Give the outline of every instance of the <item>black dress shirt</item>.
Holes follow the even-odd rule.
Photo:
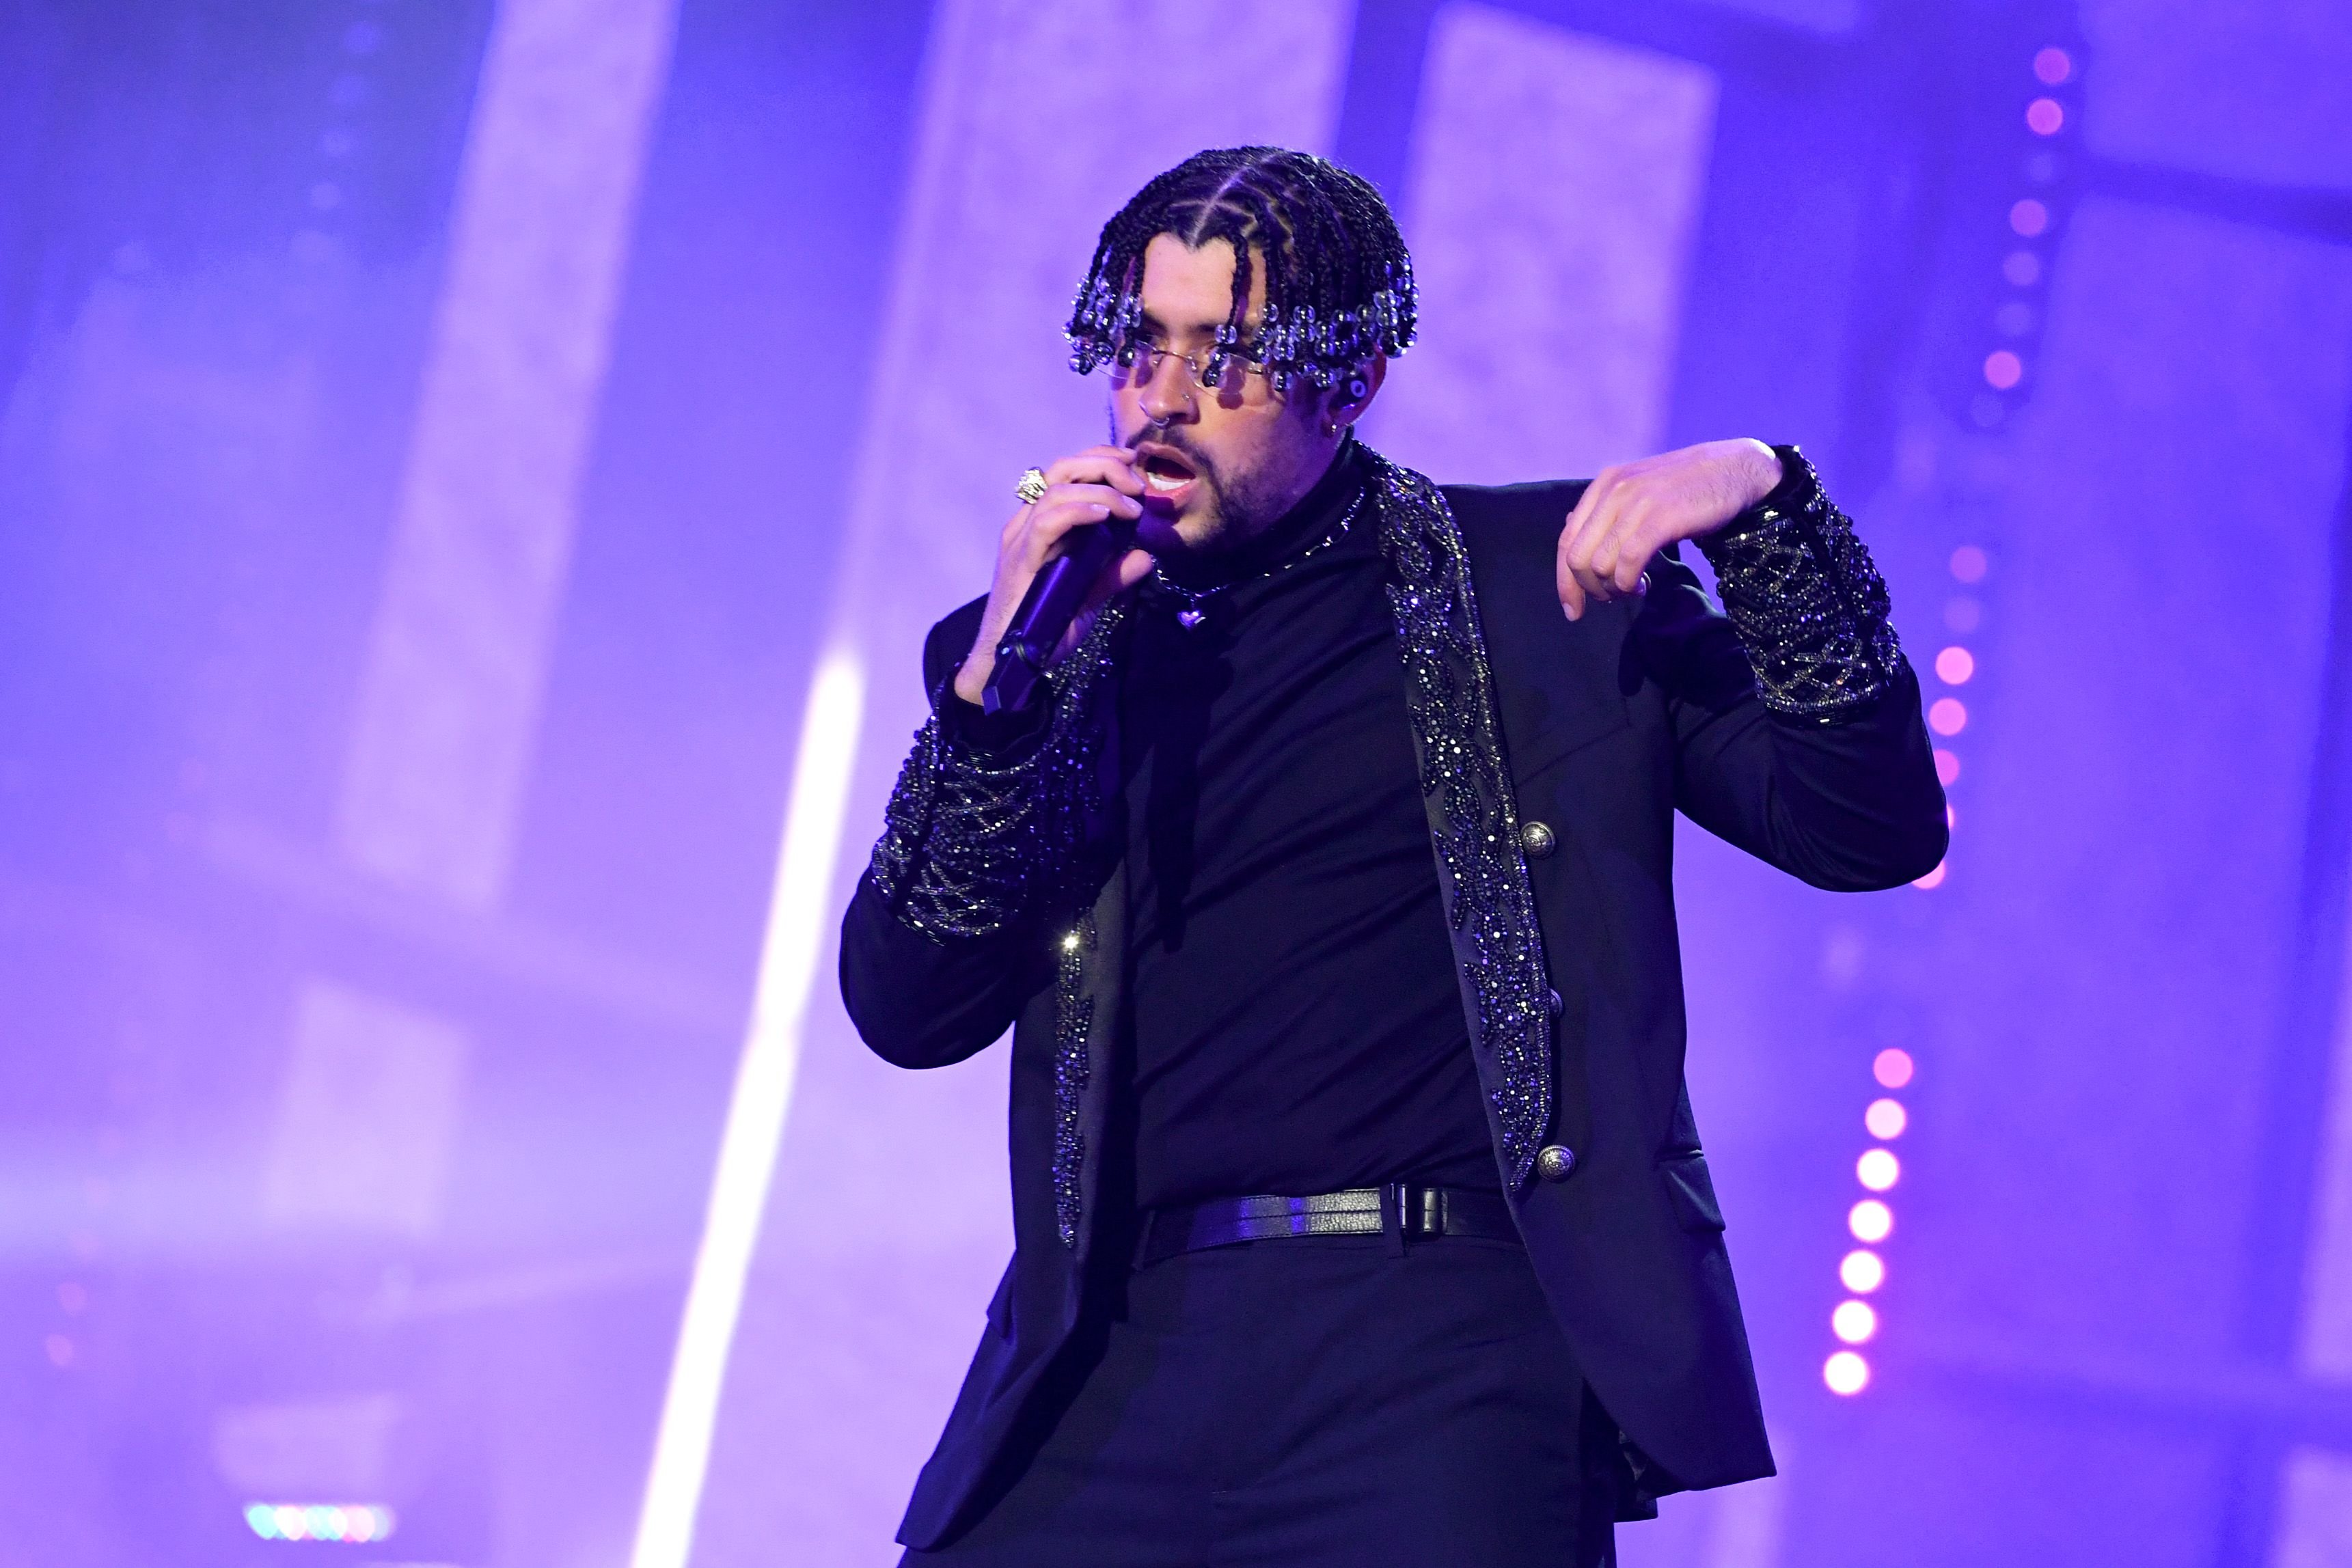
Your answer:
[[[1146,1207],[1258,1193],[1302,1195],[1402,1179],[1493,1187],[1499,1180],[1452,961],[1414,758],[1383,559],[1369,507],[1358,508],[1363,469],[1351,446],[1294,511],[1245,548],[1185,575],[1185,587],[1207,591],[1199,625],[1180,623],[1188,601],[1149,584],[1138,594],[1119,706],[1129,839],[1131,1050],[1136,1197]]]

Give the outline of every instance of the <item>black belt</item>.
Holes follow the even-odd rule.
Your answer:
[[[1255,1196],[1214,1201],[1185,1208],[1147,1210],[1135,1252],[1139,1269],[1185,1252],[1249,1241],[1303,1236],[1388,1234],[1401,1249],[1407,1237],[1463,1237],[1519,1243],[1520,1237],[1514,1217],[1501,1193],[1406,1184],[1391,1184],[1305,1197]]]

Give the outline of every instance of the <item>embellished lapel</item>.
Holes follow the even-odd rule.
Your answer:
[[[1442,494],[1427,477],[1369,453],[1381,545],[1391,570],[1391,592],[1423,792],[1469,1028],[1498,1131],[1504,1168],[1514,1189],[1525,1184],[1550,1126],[1553,1075],[1551,993],[1531,881],[1521,852],[1514,791],[1497,716],[1496,690],[1462,534]]]

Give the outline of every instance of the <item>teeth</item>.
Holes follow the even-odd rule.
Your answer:
[[[1151,470],[1145,475],[1147,484],[1153,489],[1163,492],[1172,491],[1190,482],[1190,476],[1179,477],[1171,476]]]

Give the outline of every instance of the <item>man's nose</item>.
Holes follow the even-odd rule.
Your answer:
[[[1167,424],[1192,414],[1195,410],[1189,369],[1171,353],[1153,364],[1141,389],[1140,407],[1148,419],[1155,424]]]

